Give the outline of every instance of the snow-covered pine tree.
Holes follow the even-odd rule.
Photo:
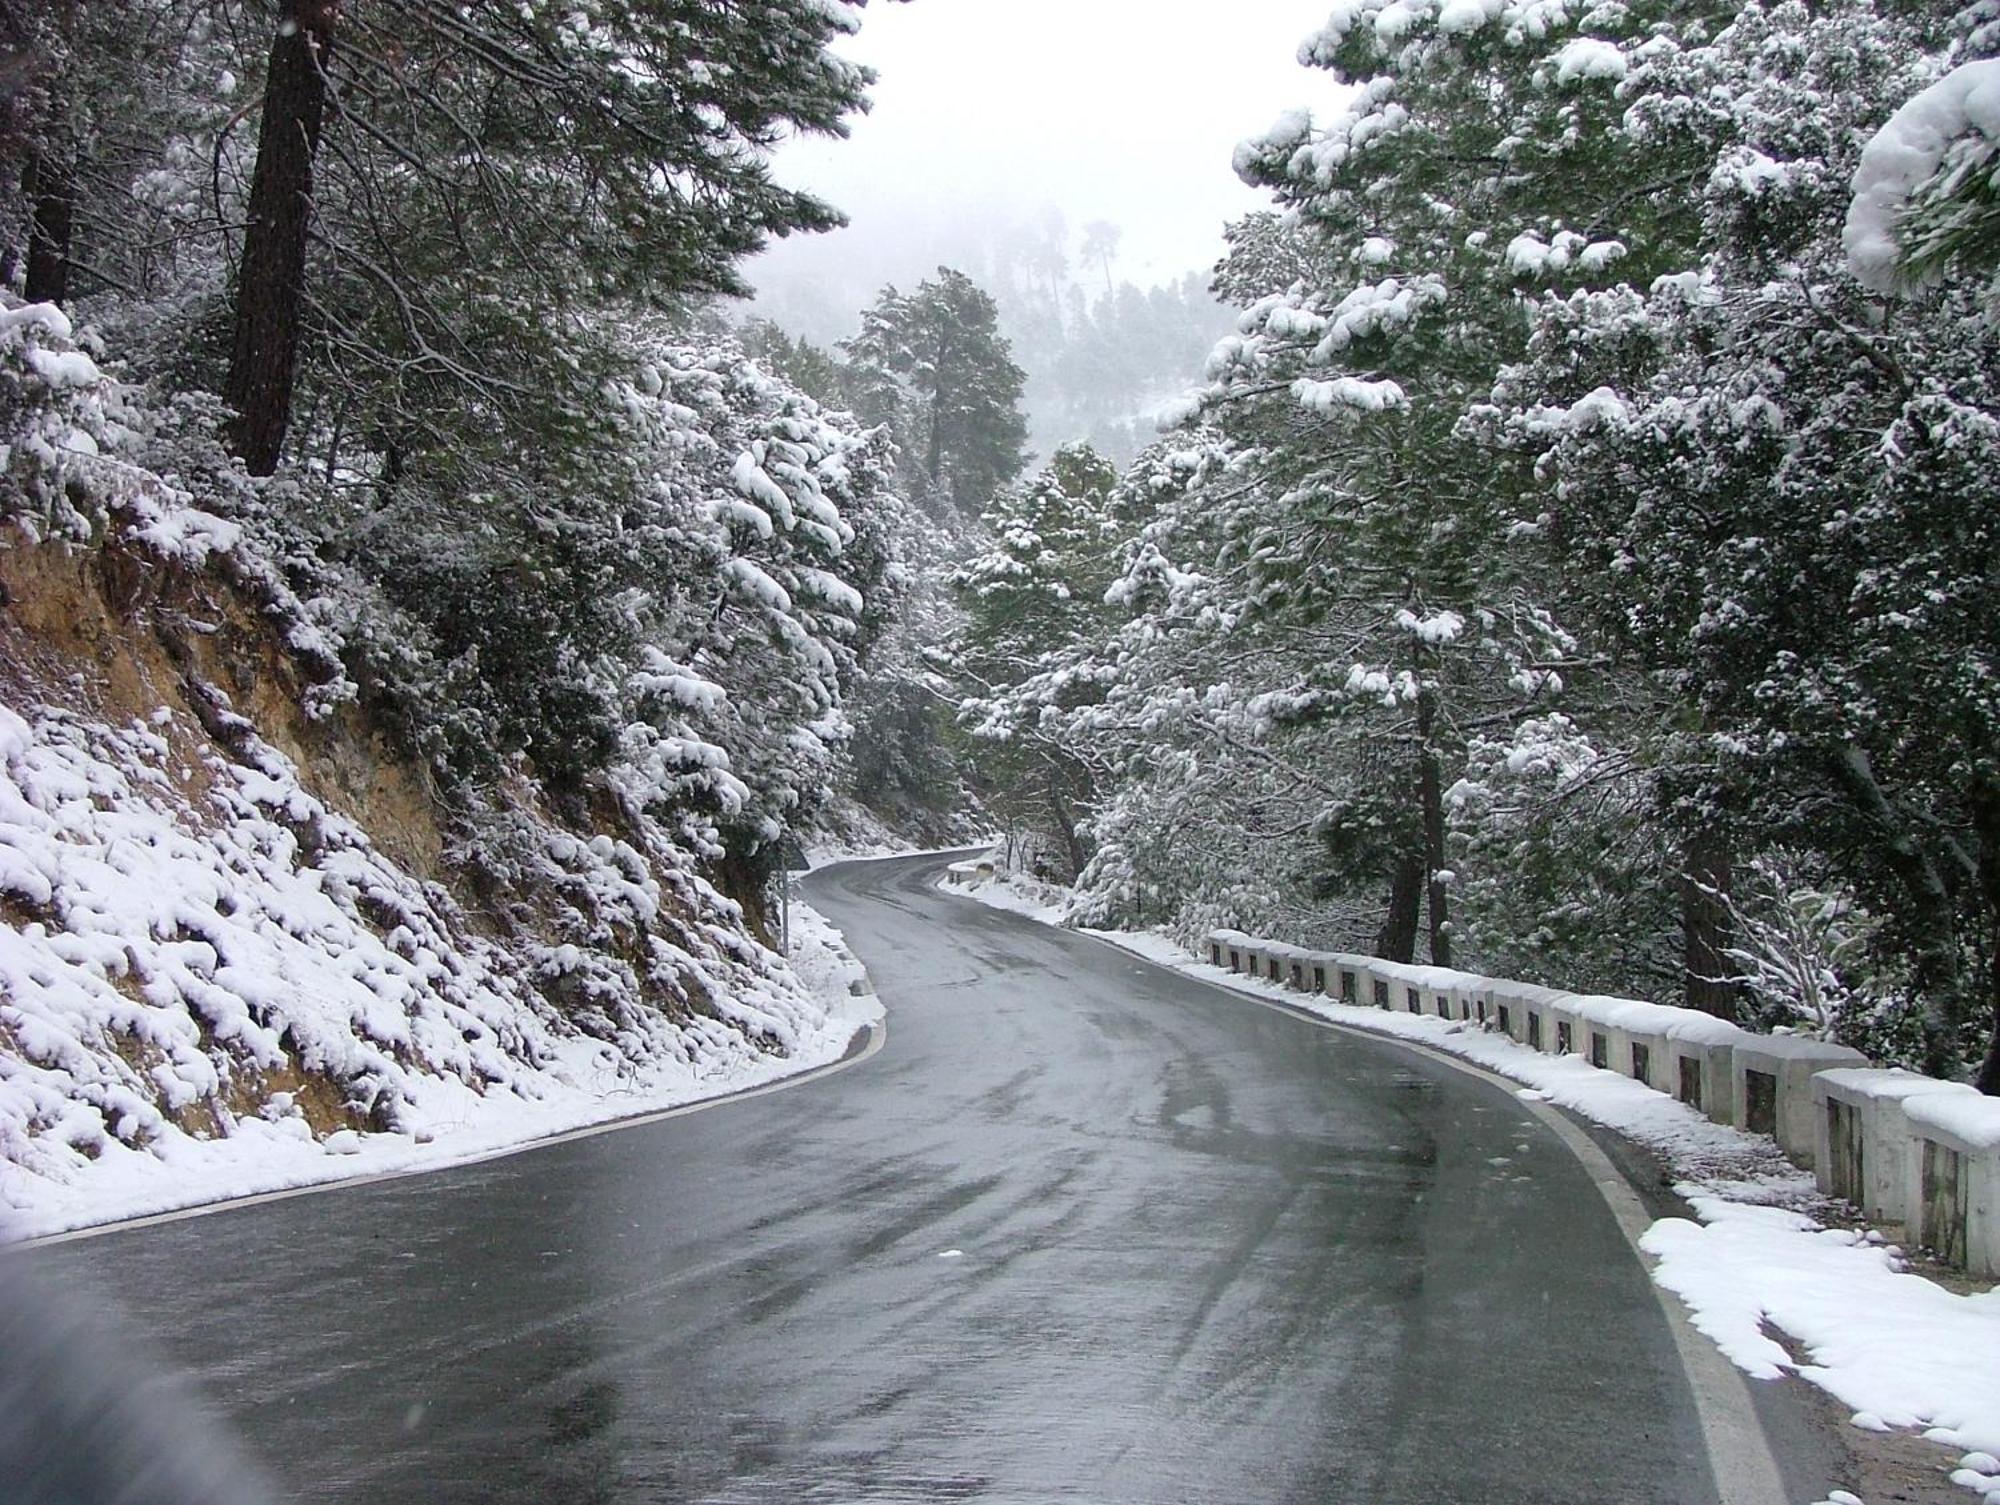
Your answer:
[[[1347,791],[1321,810],[1332,888],[1388,893],[1378,949],[1407,959],[1424,913],[1432,958],[1452,959],[1445,793],[1458,775],[1469,733],[1545,707],[1577,665],[1576,646],[1504,546],[1510,512],[1483,457],[1454,438],[1455,424],[1526,335],[1522,288],[1606,281],[1675,201],[1641,193],[1605,159],[1628,44],[1645,39],[1663,9],[1362,4],[1340,6],[1300,54],[1354,87],[1347,108],[1321,124],[1295,113],[1237,154],[1240,175],[1272,190],[1288,221],[1244,227],[1220,281],[1248,304],[1237,337],[1218,348],[1200,410],[1228,445],[1224,566],[1241,622],[1264,624],[1277,647],[1255,682],[1259,717],[1294,742],[1344,741]]]
[[[975,517],[1023,468],[1026,427],[1020,409],[1023,378],[999,329],[994,300],[959,271],[943,266],[908,295],[889,287],[863,315],[861,331],[842,346],[854,409],[870,421],[891,426],[901,451],[899,473],[907,489],[940,516]]]
[[[1108,507],[1117,472],[1086,445],[1061,448],[1037,476],[1001,492],[981,519],[991,544],[956,570],[951,579],[965,615],[956,657],[963,693],[959,714],[975,738],[973,765],[994,814],[1052,838],[1057,876],[1073,880],[1089,858],[1080,823],[1095,786],[1091,750],[1059,735],[1060,713],[1090,694],[1087,677],[1076,674],[1077,660],[1108,620],[1104,596],[1114,574],[1117,539]]]
[[[1650,285],[1542,302],[1530,358],[1502,376],[1492,421],[1538,465],[1551,490],[1534,528],[1564,564],[1571,600],[1700,712],[1693,741],[1745,797],[1738,822],[1752,839],[1799,848],[1885,920],[1870,939],[1885,972],[1903,971],[1921,1020],[1923,1064],[1949,1072],[1993,1016],[2000,861],[1995,699],[1985,667],[1995,656],[1990,584],[1996,561],[1987,482],[1996,461],[1995,333],[1972,291],[1960,286],[1890,312],[1849,277],[1840,237],[1861,142],[1944,64],[1917,23],[1863,6],[1746,5],[1714,38],[1652,48],[1627,79],[1628,128],[1638,142],[1708,154],[1701,249],[1683,274]],[[1981,1084],[2000,1089],[2000,1064],[1989,1044]]]
[[[1216,496],[1227,488],[1230,453],[1213,430],[1183,426],[1139,454],[1111,496],[1110,513],[1126,536],[1123,569],[1105,593],[1113,624],[1060,667],[1067,680],[1090,690],[1045,715],[1044,730],[1091,757],[1101,790],[1088,827],[1093,854],[1078,882],[1074,913],[1089,924],[1165,923],[1187,936],[1216,923],[1253,925],[1262,933],[1334,934],[1301,875],[1318,863],[1313,826],[1326,800],[1340,792],[1335,776],[1304,744],[1275,748],[1252,693],[1282,645],[1238,611],[1232,580],[1208,564],[1225,548]]]

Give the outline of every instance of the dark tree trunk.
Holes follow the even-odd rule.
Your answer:
[[[1874,833],[1877,851],[1901,885],[1906,902],[1902,913],[1913,943],[1912,987],[1921,1005],[1920,1023],[1924,1037],[1926,1072],[1945,1077],[1962,1068],[1957,1037],[1962,988],[1951,893],[1937,867],[1915,838],[1880,786],[1865,750],[1850,746],[1835,751],[1827,763],[1833,779]]]
[[[1413,962],[1425,879],[1424,865],[1420,857],[1414,854],[1401,859],[1392,873],[1389,908],[1375,942],[1375,954],[1384,959],[1405,964]]]
[[[374,433],[374,441],[379,447],[382,460],[375,490],[378,504],[386,507],[394,501],[407,472],[409,460],[409,448],[405,430],[376,429]]]
[[[1451,967],[1452,956],[1447,887],[1438,875],[1445,869],[1445,818],[1443,809],[1440,759],[1434,740],[1436,710],[1434,693],[1426,690],[1418,695],[1417,724],[1419,747],[1419,792],[1424,838],[1424,858],[1430,958],[1434,966]]]
[[[1715,827],[1703,827],[1686,843],[1684,871],[1680,880],[1684,1006],[1734,1022],[1739,1011],[1740,989],[1730,978],[1736,969],[1726,953],[1734,936],[1726,898],[1730,891],[1732,862],[1727,840]]]
[[[1069,878],[1072,883],[1081,875],[1087,856],[1066,791],[1067,773],[1058,759],[1050,758],[1048,765],[1048,790],[1051,810],[1065,847],[1065,854],[1070,866]]]
[[[72,232],[76,197],[75,179],[68,165],[38,151],[31,157],[23,177],[23,194],[32,207],[23,293],[27,302],[63,304],[68,298]]]
[[[2000,789],[1984,785],[1974,799],[1974,824],[1979,840],[1979,881],[1987,928],[1984,990],[1990,1018],[1988,1044],[1975,1081],[1980,1092],[2000,1097]]]
[[[291,414],[303,304],[314,163],[326,105],[327,77],[340,0],[285,0],[284,21],[270,53],[256,164],[251,185],[246,232],[237,284],[233,352],[224,392],[237,414],[227,429],[231,445],[253,475],[270,475],[277,468]]]

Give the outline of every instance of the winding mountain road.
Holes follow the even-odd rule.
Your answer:
[[[145,1331],[182,1360],[295,1500],[350,1502],[1131,1502],[1692,1504],[1744,1497],[1717,1488],[1697,1399],[1663,1308],[1582,1160],[1511,1093],[1423,1054],[1326,1028],[932,888],[943,859],[918,858],[824,869],[805,885],[872,970],[890,1019],[881,1051],[797,1088],[457,1170],[316,1194],[45,1248],[35,1261],[115,1292]]]

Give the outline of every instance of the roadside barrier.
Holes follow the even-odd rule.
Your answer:
[[[1816,1171],[1814,1075],[1823,1070],[1867,1066],[1867,1058],[1857,1050],[1794,1036],[1752,1036],[1735,1045],[1732,1080],[1733,1120],[1740,1129],[1771,1135],[1794,1163]]]
[[[1900,1069],[1838,1068],[1815,1073],[1811,1086],[1815,1105],[1816,1165],[1821,1168],[1821,1186],[1857,1206],[1865,1215],[1883,1222],[1908,1223],[1919,1210],[1915,1193],[1920,1184],[1923,1141],[1904,1107],[1911,1098],[1936,1094],[1978,1097],[1969,1085],[1926,1077]]]
[[[1576,1055],[1677,1099],[1716,1122],[1770,1136],[1794,1163],[1813,1171],[1820,1189],[1847,1200],[1873,1221],[1904,1226],[1904,1239],[1973,1274],[2000,1278],[2000,1098],[1985,1097],[1966,1085],[1872,1067],[1858,1050],[1800,1036],[1756,1034],[1699,1011],[1343,953],[1317,951],[1217,928],[1204,940],[1205,959],[1218,968],[1357,1006],[1430,1015],[1507,1036],[1547,1055]]]

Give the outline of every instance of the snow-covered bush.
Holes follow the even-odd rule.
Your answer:
[[[1801,854],[1773,851],[1756,855],[1738,869],[1732,889],[1720,895],[1734,924],[1735,939],[1724,954],[1740,969],[1735,978],[1755,1001],[1756,1018],[1768,1027],[1783,1026],[1832,1039],[1839,1019],[1854,1012],[1856,970],[1865,964],[1867,946],[1878,924],[1848,894],[1807,881]]]

